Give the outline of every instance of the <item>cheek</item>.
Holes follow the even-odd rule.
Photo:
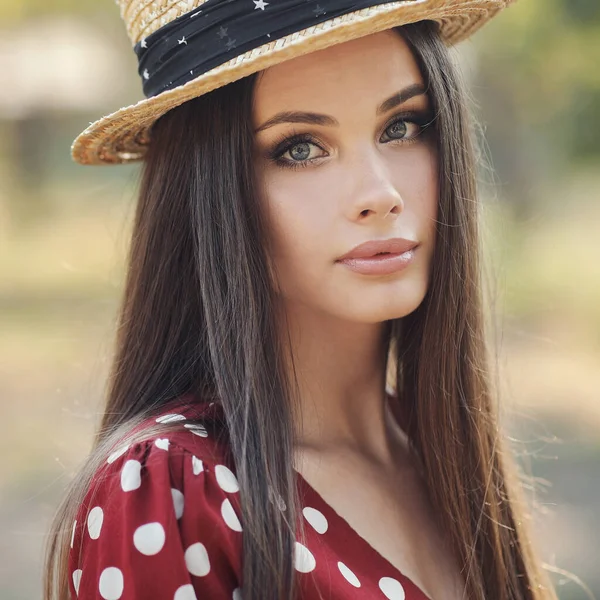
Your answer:
[[[324,245],[324,237],[330,236],[335,225],[333,210],[336,203],[328,191],[329,187],[322,177],[311,177],[286,173],[281,176],[274,174],[270,177],[264,193],[264,200],[269,220],[269,227],[272,246],[273,259],[280,261],[294,262],[307,257],[320,255],[322,259],[327,249]]]
[[[412,214],[416,217],[420,231],[418,233],[424,234],[434,228],[437,217],[439,198],[438,163],[437,155],[434,149],[429,146],[423,146],[405,161],[398,165],[396,185],[402,196],[405,206],[405,210]]]

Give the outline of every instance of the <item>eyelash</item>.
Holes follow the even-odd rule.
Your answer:
[[[303,168],[324,157],[301,160],[303,161],[284,159],[281,156],[296,146],[303,143],[310,143],[315,145],[324,150],[316,141],[314,137],[310,134],[297,134],[290,136],[282,136],[275,144],[273,148],[268,154],[268,158],[282,168],[293,169]],[[384,132],[390,127],[395,124],[404,122],[411,123],[420,127],[419,132],[411,138],[401,139],[392,139],[391,141],[403,145],[411,144],[416,142],[418,137],[431,125],[433,121],[428,113],[410,112],[395,116],[384,128]]]

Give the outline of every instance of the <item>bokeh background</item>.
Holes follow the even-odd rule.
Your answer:
[[[137,183],[138,166],[82,167],[70,161],[70,141],[94,119],[142,98],[135,59],[115,4],[108,0],[0,0],[0,423],[0,597],[4,600],[28,600],[41,597],[42,558],[48,525],[66,485],[86,455],[100,413],[104,383],[111,355],[114,325]],[[532,494],[538,502],[533,517],[536,539],[545,560],[559,571],[553,577],[562,600],[600,597],[600,97],[600,3],[596,0],[520,0],[458,49],[485,141],[484,150],[493,168],[482,168],[486,244],[499,323],[498,348],[504,422],[525,470],[533,476]]]

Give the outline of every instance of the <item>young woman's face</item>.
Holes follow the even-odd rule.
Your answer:
[[[431,118],[430,105],[419,68],[404,39],[391,30],[370,35],[287,61],[263,71],[257,82],[253,110],[257,173],[263,201],[270,223],[271,247],[270,259],[277,275],[277,290],[287,303],[297,303],[345,320],[374,323],[407,315],[418,307],[427,292],[430,263],[434,245],[438,198],[436,147],[432,128],[422,128]],[[337,260],[363,241],[403,238],[419,242],[412,264],[399,271],[383,275],[358,273]],[[318,122],[281,122],[258,130],[279,113],[290,111],[322,114]],[[404,96],[400,103],[379,106],[400,92]]]

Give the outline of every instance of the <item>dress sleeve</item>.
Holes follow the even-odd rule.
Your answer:
[[[72,599],[133,600],[156,599],[191,600],[208,598],[218,600],[240,600],[242,529],[239,517],[238,486],[234,473],[225,465],[203,459],[165,437],[136,443],[114,452],[97,472],[73,525],[69,558],[70,591]]]

